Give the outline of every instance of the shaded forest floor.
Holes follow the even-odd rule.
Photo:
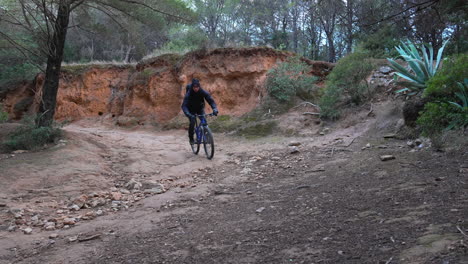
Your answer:
[[[364,120],[351,126],[333,128],[323,136],[295,138],[278,136],[255,140],[245,140],[216,134],[217,150],[214,161],[209,161],[202,155],[196,156],[189,152],[184,131],[157,132],[124,130],[82,123],[66,127],[68,139],[59,146],[41,153],[21,153],[14,156],[4,155],[0,161],[2,182],[0,197],[4,205],[0,225],[0,263],[384,263],[468,263],[468,150],[436,152],[424,145],[414,148],[409,147],[406,141],[385,137],[378,131],[378,117]],[[46,231],[33,226],[32,234],[26,235],[20,230],[7,232],[14,208],[25,208],[22,218],[31,221],[28,215],[41,215],[41,219],[53,218],[59,223],[57,211],[63,208],[65,214],[79,220],[68,228]],[[102,191],[104,196],[119,193],[124,203],[109,203],[73,211],[66,208],[77,195]],[[154,194],[119,191],[132,179],[143,182],[147,180],[164,185],[164,193]],[[83,219],[83,215],[99,209],[103,212],[102,216]],[[300,142],[297,153],[291,153],[290,141]],[[395,160],[381,161],[382,155],[393,155]]]

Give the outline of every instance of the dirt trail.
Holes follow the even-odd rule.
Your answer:
[[[80,194],[120,188],[132,178],[162,183],[168,190],[163,194],[149,195],[115,212],[107,206],[102,207],[106,213],[93,220],[81,220],[73,228],[42,232],[37,226],[31,235],[0,230],[0,263],[468,263],[466,238],[462,233],[468,231],[468,169],[466,149],[455,153],[436,153],[425,147],[412,149],[403,141],[383,138],[382,117],[386,127],[392,129],[397,122],[378,111],[389,112],[376,106],[377,118],[367,118],[366,113],[360,114],[345,128],[332,128],[324,134],[305,138],[272,137],[250,141],[216,134],[217,151],[214,161],[209,161],[202,155],[196,156],[189,152],[184,131],[124,130],[82,122],[65,127],[70,139],[59,146],[42,153],[23,153],[0,161],[2,175],[1,197],[9,207],[31,208],[42,215],[53,214],[67,201]],[[299,152],[291,155],[288,145],[292,141],[300,141]],[[379,159],[380,155],[394,155],[396,159],[384,162]],[[74,216],[91,208],[69,213]],[[58,238],[48,238],[53,233],[57,233]]]

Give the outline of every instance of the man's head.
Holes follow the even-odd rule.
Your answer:
[[[200,89],[200,83],[198,79],[192,79],[192,88],[194,92],[198,92]]]

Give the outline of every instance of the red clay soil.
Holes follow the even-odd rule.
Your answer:
[[[258,47],[256,48],[227,48],[211,50],[202,50],[189,53],[182,57],[172,54],[168,54],[145,60],[135,66],[95,65],[83,66],[78,70],[73,70],[73,66],[65,67],[61,77],[57,101],[56,120],[78,120],[90,117],[105,116],[134,118],[138,123],[151,122],[165,122],[180,114],[180,107],[185,91],[185,86],[194,78],[200,79],[203,88],[210,92],[217,102],[221,113],[237,116],[247,113],[254,109],[266,93],[264,84],[268,70],[294,54],[268,48]],[[14,119],[19,119],[26,110],[33,112],[39,102],[44,76],[39,74],[34,82],[22,85],[12,92],[8,93],[4,101],[4,106]],[[330,63],[305,60],[312,68],[311,74],[321,77],[325,77],[334,66]]]

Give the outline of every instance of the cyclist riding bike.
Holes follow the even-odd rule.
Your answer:
[[[190,123],[188,133],[189,139],[191,144],[195,143],[194,142],[194,129],[196,121],[196,115],[205,115],[204,108],[205,104],[205,100],[208,102],[212,109],[215,116],[218,114],[217,106],[214,100],[209,93],[201,88],[200,83],[198,79],[192,79],[192,83],[186,86],[186,93],[181,107],[184,113],[189,119]],[[204,119],[204,117],[200,117],[200,119]]]

